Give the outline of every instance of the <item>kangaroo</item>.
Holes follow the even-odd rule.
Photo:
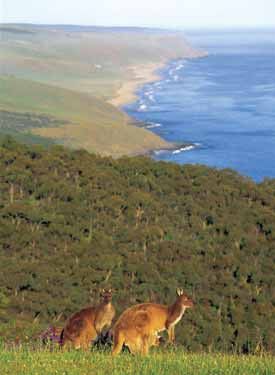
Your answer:
[[[95,340],[105,327],[109,327],[111,324],[115,315],[115,310],[112,304],[112,290],[107,291],[103,290],[101,294],[101,303],[96,306],[87,307],[72,315],[67,322],[61,334],[60,341],[61,346],[72,345],[76,350],[81,348],[85,350],[89,348],[91,341]]]
[[[149,348],[152,346],[158,346],[160,342],[158,334],[156,331],[150,331],[151,323],[151,318],[150,314],[146,311],[140,311],[136,311],[130,316],[123,315],[116,324],[113,331],[114,347],[112,353],[114,355],[118,354],[121,350],[123,345],[127,346],[132,354],[141,354],[145,355],[148,354]]]
[[[167,330],[168,334],[169,342],[175,342],[175,326],[181,319],[186,309],[194,306],[193,302],[181,289],[177,289],[177,298],[174,304],[170,305],[170,306],[152,303],[144,303],[133,306],[124,311],[115,324],[113,328],[114,345],[113,348],[112,355],[116,355],[119,354],[124,344],[129,347],[130,351],[133,353],[147,354],[151,346],[158,345],[159,341],[158,333]]]

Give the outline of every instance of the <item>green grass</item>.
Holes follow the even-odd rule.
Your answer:
[[[104,101],[90,96],[69,90],[40,83],[8,76],[0,76],[0,109],[18,112],[30,112],[39,115],[41,114],[49,116],[53,116],[68,123],[72,121],[76,122],[85,121],[91,121],[95,123],[99,121],[103,124],[110,124],[118,121],[125,122],[126,117],[123,113]]]
[[[96,351],[87,353],[75,351],[67,352],[52,351],[43,349],[39,350],[30,350],[25,348],[13,350],[0,349],[0,354],[1,374],[39,375],[62,374],[78,375],[79,374],[99,375],[103,374],[122,375],[128,374],[157,375],[167,374],[172,375],[184,374],[189,375],[204,375],[208,374],[215,375],[272,375],[275,371],[275,358],[269,355],[253,356],[245,356],[218,354],[186,354],[180,350],[174,351],[163,351],[157,350],[147,357],[134,356],[124,353],[113,359],[109,352],[100,352]]]
[[[108,32],[104,29],[91,32],[75,32],[62,29],[56,30],[54,26],[42,29],[38,27],[14,25],[4,26],[0,24],[1,37],[0,41],[1,57],[1,71],[6,74],[10,74],[22,78],[38,81],[103,97],[112,97],[122,81],[128,80],[132,76],[127,67],[135,65],[185,57],[194,52],[180,34],[162,31],[148,32],[142,30],[135,32],[113,30]]]
[[[27,113],[52,117],[68,123],[57,127],[50,126],[28,129],[28,135],[18,136],[23,130],[15,131],[9,127],[8,131],[0,128],[0,132],[12,135],[21,140],[29,139],[41,143],[41,137],[46,139],[46,143],[54,142],[74,148],[84,148],[91,152],[115,156],[138,154],[149,150],[167,147],[167,143],[154,134],[144,129],[129,126],[130,119],[121,111],[107,102],[116,95],[118,90],[124,82],[135,78],[131,68],[145,64],[157,63],[195,53],[179,34],[168,32],[149,32],[144,31],[135,32],[98,30],[91,32],[72,32],[61,29],[57,30],[53,27],[45,28],[17,25],[0,25],[0,47],[2,54],[0,84],[0,110],[15,112],[21,114]]]
[[[84,148],[91,152],[107,155],[119,156],[131,153],[139,153],[151,149],[165,147],[166,143],[152,133],[141,128],[129,126],[129,117],[110,104],[99,98],[92,97],[87,94],[48,85],[36,82],[8,76],[0,76],[0,112],[8,111],[11,115],[5,125],[4,117],[0,115],[0,133],[15,135],[15,131],[18,127],[18,118],[23,119],[19,124],[25,124],[23,129],[16,132],[19,134],[26,130],[36,136],[46,138],[73,148]],[[30,123],[26,125],[26,117]],[[37,117],[39,121],[39,127],[37,123]]]

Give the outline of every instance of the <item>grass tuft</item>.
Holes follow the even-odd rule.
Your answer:
[[[81,374],[107,374],[120,375],[131,374],[135,375],[140,374],[160,375],[164,374],[175,375],[181,374],[196,375],[204,375],[208,374],[215,375],[273,375],[275,371],[275,358],[269,355],[253,356],[243,356],[220,354],[188,354],[178,350],[163,351],[157,350],[153,352],[147,357],[133,356],[127,353],[124,353],[117,357],[113,358],[109,352],[104,352],[94,351],[90,352],[74,351],[63,352],[50,349],[40,348],[31,349],[27,347],[23,347],[14,349],[6,349],[2,346],[0,352],[1,374],[39,375],[62,374],[74,375]]]

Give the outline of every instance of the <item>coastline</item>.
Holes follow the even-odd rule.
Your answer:
[[[129,104],[135,101],[138,97],[136,91],[141,87],[147,83],[155,82],[161,79],[161,75],[157,73],[159,69],[164,68],[168,61],[164,59],[162,62],[156,63],[150,63],[132,66],[128,68],[133,77],[133,78],[121,83],[120,87],[117,92],[117,95],[109,100],[108,102],[116,107],[120,108],[125,105]]]
[[[108,100],[108,103],[118,108],[128,115],[122,107],[135,102],[138,98],[138,90],[148,83],[153,83],[162,80],[162,76],[160,70],[166,67],[168,63],[175,59],[168,59],[166,58],[157,63],[147,63],[131,66],[128,69],[132,78],[126,79],[123,83],[122,81],[117,91],[116,96]],[[145,155],[151,157],[160,152],[169,152],[177,153],[186,150],[192,149],[197,147],[197,145],[188,143],[190,142],[182,143],[170,142],[159,136],[148,127],[140,125],[141,127],[150,133],[159,138],[160,144],[153,148],[144,149],[141,151],[137,151],[129,154],[129,156]],[[191,48],[186,54],[178,58],[187,59],[193,59],[207,57],[209,53],[199,50],[194,50]],[[131,117],[130,118],[129,125],[136,125],[137,121]]]
[[[157,72],[161,69],[165,67],[168,62],[166,59],[161,62],[155,63],[148,63],[132,66],[128,70],[130,71],[133,78],[121,83],[121,85],[117,92],[117,95],[109,100],[108,103],[120,109],[125,112],[122,107],[133,102],[139,98],[137,92],[139,88],[148,83],[152,83],[161,80],[161,75]],[[131,156],[151,156],[157,151],[168,150],[172,151],[178,148],[178,145],[169,142],[162,138],[158,136],[153,132],[148,129],[144,126],[138,125],[142,128],[158,137],[162,144],[158,147],[145,149],[138,151],[133,152],[128,155]],[[137,121],[130,117],[129,125],[136,125]]]
[[[120,108],[125,105],[133,103],[138,97],[137,90],[143,86],[148,83],[153,83],[162,79],[161,75],[158,71],[164,68],[168,63],[175,59],[167,59],[167,58],[155,63],[146,63],[130,66],[128,69],[132,78],[125,79],[125,81],[121,82],[119,87],[115,96],[108,100],[108,103],[116,107]],[[198,50],[189,49],[191,50],[181,56],[177,58],[188,59],[193,59],[207,57],[209,52]]]

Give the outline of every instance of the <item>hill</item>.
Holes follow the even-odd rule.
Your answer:
[[[134,79],[132,68],[144,64],[162,63],[168,60],[179,58],[201,56],[200,52],[192,48],[181,33],[162,30],[93,27],[63,26],[13,25],[0,25],[1,39],[0,38],[1,58],[1,74],[10,75],[87,93],[107,99],[113,98],[123,82]]]
[[[131,126],[134,122],[117,107],[135,99],[133,94],[139,85],[156,78],[153,72],[168,60],[180,57],[192,57],[201,56],[184,39],[180,33],[162,30],[121,28],[114,28],[49,25],[0,25],[1,72],[0,79],[1,90],[0,99],[0,132],[12,134],[18,139],[28,142],[37,142],[45,144],[57,143],[76,148],[80,147],[99,154],[117,156],[143,153],[149,150],[170,147],[167,143],[150,131],[140,127]],[[36,117],[45,118],[39,122],[32,120]],[[22,118],[24,123],[24,127],[17,127]],[[6,120],[7,114],[2,111],[10,112],[8,124]],[[47,117],[54,118],[55,124]]]
[[[123,308],[141,301],[155,301],[166,303],[174,300],[176,287],[182,286],[195,300],[195,308],[187,312],[176,330],[177,339],[186,349],[252,352],[262,349],[275,352],[274,334],[275,278],[274,274],[275,248],[275,180],[269,180],[256,184],[230,170],[220,171],[201,166],[183,166],[153,161],[144,157],[114,159],[95,156],[83,150],[73,151],[57,146],[47,149],[40,147],[20,145],[9,138],[3,138],[0,150],[0,319],[0,334],[6,338],[38,332],[47,325],[58,320],[59,325],[76,309],[98,299],[99,287],[112,286],[115,290],[114,303],[119,313]]]
[[[151,149],[167,147],[167,143],[160,138],[144,129],[129,125],[130,121],[129,117],[110,104],[98,98],[70,90],[12,77],[0,77],[0,85],[2,89],[0,93],[0,133],[10,134],[27,142],[40,143],[60,143],[73,148],[84,148],[95,153],[117,156],[125,154],[141,153]]]

